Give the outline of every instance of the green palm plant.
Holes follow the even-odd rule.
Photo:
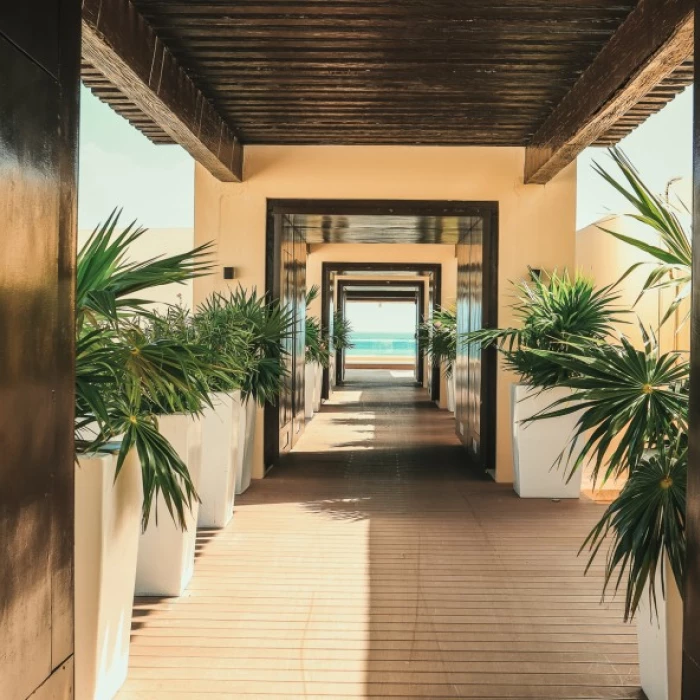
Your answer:
[[[449,378],[452,374],[457,354],[457,319],[455,310],[448,308],[440,308],[433,311],[432,319],[419,325],[418,332],[418,346],[428,355],[434,367],[444,367],[445,373]]]
[[[310,315],[309,310],[310,304],[318,297],[319,291],[319,287],[316,284],[307,291],[306,298],[305,335],[305,358],[307,363],[315,362],[319,364],[323,367],[328,367],[330,362],[330,355],[328,334],[324,331],[318,318]]]
[[[531,274],[531,280],[516,285],[517,301],[512,307],[520,326],[494,329],[483,329],[460,335],[459,343],[477,343],[484,347],[495,345],[503,355],[507,367],[521,376],[522,381],[535,387],[548,388],[559,385],[571,375],[570,369],[550,360],[550,356],[536,351],[570,352],[588,342],[593,343],[604,339],[614,332],[616,324],[623,323],[625,311],[618,304],[620,297],[615,284],[597,289],[592,281],[578,274],[572,278],[566,271],[560,275],[555,271],[551,275]],[[571,346],[571,340],[576,340],[577,346]]]
[[[118,234],[117,228],[121,213],[121,209],[114,209],[104,223],[96,228],[88,240],[78,253],[76,277],[76,312],[79,331],[83,320],[88,317],[116,322],[119,312],[142,313],[150,300],[134,296],[148,290],[168,284],[181,283],[208,274],[211,270],[211,243],[204,244],[187,253],[171,256],[154,258],[143,262],[130,261],[128,257],[129,248],[148,231],[132,222]]]
[[[333,313],[333,324],[332,329],[329,335],[330,346],[334,351],[353,348],[353,345],[350,339],[352,332],[352,326],[348,320],[344,318],[340,310]]]
[[[595,478],[602,465],[606,465],[605,477],[626,472],[629,481],[585,541],[582,550],[589,547],[591,565],[605,542],[609,542],[604,591],[614,579],[616,589],[625,584],[625,619],[633,617],[646,589],[653,611],[657,606],[657,572],[661,572],[661,594],[665,595],[665,559],[669,562],[676,586],[682,591],[686,546],[685,519],[687,476],[687,441],[689,365],[678,352],[661,353],[653,333],[642,328],[643,348],[637,350],[624,337],[620,343],[587,345],[585,354],[578,351],[537,352],[569,373],[567,384],[574,394],[534,419],[558,413],[582,410],[572,441],[582,441],[583,449],[572,466],[578,468],[588,454],[595,459]],[[633,218],[653,229],[659,240],[656,246],[610,231],[611,235],[657,259],[640,293],[679,285],[679,290],[664,315],[662,323],[672,315],[690,292],[691,242],[675,213],[661,197],[655,196],[623,153],[614,149],[610,153],[625,177],[621,183],[599,166],[595,170],[638,209]]]
[[[572,393],[552,403],[548,408],[530,420],[538,420],[574,413],[580,414],[568,448],[560,457],[569,470],[568,479],[584,464],[593,462],[593,479],[596,484],[601,470],[605,466],[604,480],[633,471],[648,449],[659,449],[674,435],[687,429],[688,389],[688,365],[677,352],[661,353],[655,335],[641,327],[644,344],[639,350],[624,336],[615,344],[585,341],[582,345],[573,340],[561,351],[532,351],[539,357],[562,370],[558,385],[572,389]]]
[[[152,288],[206,274],[210,267],[209,246],[201,246],[187,254],[157,258],[141,263],[129,262],[128,249],[146,231],[132,224],[117,234],[120,211],[114,210],[104,225],[97,228],[78,255],[76,306],[76,410],[75,415],[76,449],[80,452],[98,451],[118,438],[117,475],[130,449],[136,449],[140,458],[144,490],[143,526],[147,525],[154,500],[160,493],[172,517],[184,527],[186,510],[197,497],[186,466],[169,443],[157,431],[158,414],[197,411],[209,400],[205,374],[208,370],[205,359],[196,347],[176,338],[152,337],[142,324],[154,316],[147,306],[149,299],[140,295]]]
[[[248,348],[252,335],[251,331],[240,324],[233,316],[232,310],[226,297],[215,293],[206,299],[199,307],[190,321],[193,335],[212,369],[207,378],[210,392],[231,392],[242,388],[248,360]]]
[[[260,405],[276,400],[282,388],[286,374],[284,341],[291,333],[293,322],[292,313],[275,301],[269,301],[255,290],[249,291],[239,287],[226,297],[219,295],[218,299],[211,299],[212,303],[220,305],[226,317],[226,328],[236,333],[245,332],[236,342],[245,347],[242,353],[243,366],[240,387],[244,399],[251,397]]]
[[[665,590],[665,559],[669,562],[672,574],[679,590],[683,590],[686,550],[685,520],[688,452],[685,437],[681,433],[673,442],[663,445],[656,451],[645,453],[638,462],[633,476],[625,485],[619,496],[607,509],[599,522],[588,536],[581,549],[588,547],[590,551],[588,570],[608,537],[612,538],[606,561],[604,592],[614,578],[616,591],[625,582],[625,620],[633,617],[647,589],[652,610],[657,610],[656,579],[659,568],[663,595]]]
[[[653,267],[642,288],[640,296],[649,291],[670,288],[676,292],[660,323],[665,323],[688,297],[691,291],[692,248],[690,234],[684,228],[676,212],[666,197],[657,195],[646,185],[630,160],[620,149],[613,148],[608,151],[624,178],[618,179],[599,164],[594,165],[595,171],[630,202],[637,212],[628,216],[651,228],[657,236],[657,244],[650,243],[601,227],[606,232],[638,250],[651,256],[655,261],[633,265],[627,273],[642,265],[649,265]]]

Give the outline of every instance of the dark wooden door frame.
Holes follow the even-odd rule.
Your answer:
[[[384,287],[388,299],[399,299],[405,301],[415,301],[418,307],[418,315],[419,323],[423,323],[426,319],[425,312],[425,302],[427,297],[425,280],[342,280],[338,281],[338,295],[344,295],[344,302],[350,300],[346,291],[348,287]],[[421,347],[417,344],[416,349],[416,382],[419,386],[423,386],[424,376],[424,353]],[[345,351],[337,351],[336,356],[336,384],[342,384],[344,373]],[[382,291],[373,291],[364,293],[365,299],[382,301]],[[397,292],[396,287],[412,287],[415,291],[402,294]]]
[[[272,290],[275,262],[279,255],[279,246],[275,245],[274,220],[276,215],[286,214],[331,215],[352,214],[363,215],[450,216],[481,217],[486,221],[494,258],[488,261],[488,273],[484,277],[484,284],[490,285],[484,291],[484,327],[497,326],[498,278],[498,201],[403,200],[267,199],[266,250],[266,290]],[[483,364],[484,378],[482,386],[488,388],[487,422],[492,428],[488,436],[489,444],[484,447],[495,456],[496,386],[496,373],[497,365],[495,354],[485,351]],[[265,451],[266,467],[279,457],[278,435],[265,427]],[[437,264],[433,279],[434,291],[430,296],[435,307],[441,304],[441,264]],[[430,265],[402,263],[378,263],[383,270],[412,269],[426,270]],[[322,294],[327,296],[322,313],[329,314],[327,299],[330,274],[328,267],[338,263],[323,263]],[[439,368],[433,368],[431,399],[438,400],[440,383]],[[372,264],[358,263],[341,263],[341,269],[366,270]],[[324,371],[323,394],[328,397],[329,381],[328,372]],[[269,407],[265,407],[265,421],[267,425]]]
[[[330,323],[330,311],[332,296],[332,274],[350,274],[357,272],[371,272],[380,275],[386,272],[394,273],[401,272],[417,274],[428,278],[432,293],[428,292],[428,297],[433,299],[434,306],[440,306],[442,297],[442,263],[403,263],[323,262],[322,267],[322,282],[321,286],[322,314],[321,322],[323,327],[328,328]],[[440,371],[437,367],[432,369],[431,386],[431,400],[440,400]],[[328,399],[330,395],[330,373],[328,369],[323,370],[322,397]],[[336,382],[338,377],[338,365],[342,360],[342,354],[336,361]]]
[[[480,386],[480,451],[476,455],[468,441],[459,429],[459,418],[456,422],[456,434],[465,446],[473,462],[488,472],[495,470],[496,450],[497,390],[498,368],[498,355],[494,346],[481,351]],[[498,224],[498,210],[496,206],[482,221],[483,246],[482,251],[482,328],[494,328],[498,326],[498,263],[499,247]],[[459,270],[458,268],[457,288],[457,305],[459,309]],[[462,236],[459,246],[465,241]]]

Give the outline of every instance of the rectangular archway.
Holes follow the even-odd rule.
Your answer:
[[[284,230],[290,230],[296,245],[352,243],[405,244],[454,244],[456,258],[463,260],[458,266],[457,305],[461,331],[497,325],[498,207],[497,202],[478,202],[387,200],[295,200],[267,200],[266,288],[271,297],[295,306],[294,336],[289,345],[295,348],[287,387],[279,406],[267,406],[265,413],[265,469],[273,465],[282,453],[293,445],[294,438],[286,439],[287,430],[284,425],[303,426],[303,417],[295,424],[296,409],[288,404],[287,397],[303,397],[303,371],[299,371],[299,356],[303,357],[304,307],[298,303],[306,290],[299,287],[282,292]],[[496,383],[497,361],[495,352],[461,347],[456,361],[457,393],[456,433],[465,446],[471,460],[487,471],[495,468],[496,436]],[[394,263],[377,259],[371,263],[324,264],[322,276],[322,322],[327,328],[331,312],[328,296],[332,271],[365,269],[404,270],[411,268],[435,275],[429,296],[433,305],[440,305],[440,273],[426,264]],[[294,264],[297,268],[304,267],[304,274],[295,274],[296,285],[306,281],[305,254],[295,247]],[[439,390],[439,369],[431,382],[435,399]],[[327,370],[324,379],[324,396],[328,396],[329,380]]]

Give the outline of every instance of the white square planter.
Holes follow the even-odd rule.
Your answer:
[[[313,417],[314,413],[315,376],[316,377],[315,363],[305,363],[305,417],[308,421]]]
[[[201,418],[202,426],[202,465],[198,490],[201,500],[197,522],[200,527],[222,528],[226,526],[233,514],[237,471],[237,467],[242,455],[242,437],[239,433],[243,411],[239,392],[231,393],[216,393],[211,396],[214,408],[206,407]]]
[[[243,451],[243,456],[241,468],[237,482],[236,490],[236,494],[242,494],[249,488],[252,477],[254,453],[257,410],[258,406],[253,397],[249,397],[244,404],[244,408],[246,416],[245,427],[245,440],[242,441]]]
[[[111,700],[125,681],[128,669],[130,636],[138,549],[141,526],[143,495],[141,467],[136,453],[132,450],[115,482],[116,458],[113,454],[85,455],[79,457],[75,480],[75,694],[79,700]]]
[[[197,518],[199,503],[194,501],[191,510],[186,508],[186,529],[182,530],[169,514],[163,495],[159,494],[152,508],[147,529],[142,533],[139,545],[136,584],[136,595],[180,596],[190,582],[194,569]],[[187,467],[194,485],[198,489],[201,475],[202,427],[200,418],[181,414],[158,417],[159,432],[168,440]]]
[[[579,417],[579,413],[523,424],[523,421],[548,408],[553,402],[571,393],[567,388],[555,388],[542,391],[523,384],[513,384],[511,397],[513,440],[514,474],[514,490],[522,498],[579,498],[583,469],[579,468],[567,484],[566,479],[567,469],[554,464],[558,457],[569,444]]]
[[[456,387],[456,374],[454,368],[452,373],[447,379],[447,411],[454,413],[456,407],[455,403]]]
[[[323,381],[323,366],[319,363],[314,363],[315,372],[314,395],[313,401],[314,405],[314,412],[318,412],[320,410]]]
[[[653,603],[650,604],[647,591],[643,593],[636,615],[640,677],[641,686],[648,700],[681,700],[683,613],[683,602],[667,561],[665,572],[665,601],[661,595],[660,571],[657,575],[656,587],[657,597],[656,614],[653,609]]]

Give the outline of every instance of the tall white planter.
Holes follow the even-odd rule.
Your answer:
[[[454,413],[456,405],[455,403],[456,387],[456,374],[454,369],[451,374],[447,379],[447,407],[448,411]]]
[[[147,529],[142,533],[139,546],[136,581],[136,595],[181,596],[193,576],[195,554],[197,518],[199,503],[194,500],[191,510],[186,509],[186,530],[182,529],[171,517],[162,494],[159,494],[152,508]],[[182,415],[159,416],[159,432],[168,440],[187,467],[194,486],[198,490],[201,473],[202,439],[201,418]]]
[[[305,365],[305,417],[308,421],[313,417],[314,413],[315,373],[315,363],[307,362]]]
[[[233,516],[234,500],[236,491],[237,467],[242,457],[243,435],[239,434],[243,409],[241,402],[240,391],[231,393],[216,393],[211,396],[214,408],[206,407],[201,418],[202,426],[202,465],[200,477],[199,493],[201,501],[197,520],[199,527],[224,528]]]
[[[257,404],[253,397],[249,397],[244,405],[246,415],[245,430],[245,440],[242,441],[243,447],[243,456],[241,468],[238,481],[237,480],[236,494],[242,494],[249,488],[252,477],[254,453],[257,409]]]
[[[683,606],[681,597],[667,561],[665,576],[665,601],[661,595],[660,571],[657,575],[656,587],[657,597],[657,613],[653,609],[653,602],[650,606],[647,590],[643,594],[636,616],[639,659],[640,682],[648,700],[681,700],[683,613]]]
[[[115,482],[116,456],[109,454],[79,456],[75,479],[75,691],[77,700],[112,700],[125,680],[128,668],[130,635],[143,497],[141,468],[136,452],[131,452]]]
[[[315,376],[313,401],[314,405],[314,412],[318,412],[320,410],[323,381],[323,366],[319,363],[314,363]]]
[[[523,421],[548,408],[553,402],[570,394],[570,390],[565,388],[555,388],[542,391],[523,384],[513,384],[512,389],[512,410],[514,477],[514,489],[522,498],[579,498],[583,469],[578,469],[570,481],[566,482],[567,469],[553,465],[563,450],[568,447],[580,413],[526,423]]]

